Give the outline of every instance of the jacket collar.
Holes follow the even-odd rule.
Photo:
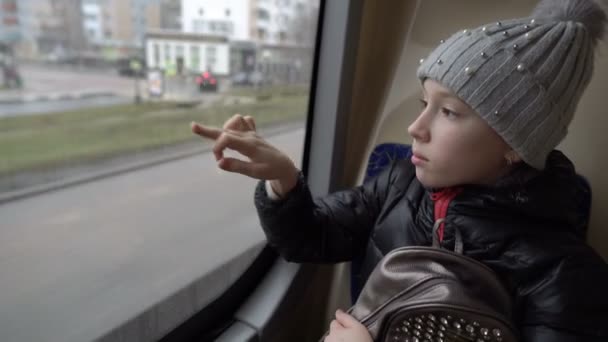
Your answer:
[[[540,171],[524,165],[516,169],[509,175],[493,186],[468,185],[464,187],[464,191],[454,200],[474,211],[479,211],[481,215],[487,215],[480,211],[494,210],[516,218],[521,218],[527,221],[553,222],[556,229],[572,229],[577,233],[581,233],[588,218],[583,204],[589,195],[580,180],[571,161],[560,151],[554,150],[549,155],[545,169]]]

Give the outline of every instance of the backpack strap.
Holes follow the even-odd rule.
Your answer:
[[[439,240],[439,233],[438,229],[445,220],[445,217],[440,219],[436,220],[433,226],[432,231],[432,246],[435,248],[442,248],[441,243]],[[453,228],[455,233],[455,237],[454,252],[458,254],[463,254],[463,247],[464,245],[462,239],[462,235],[459,229],[455,225]]]

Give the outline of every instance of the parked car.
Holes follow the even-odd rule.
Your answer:
[[[145,61],[140,58],[122,58],[117,61],[117,66],[119,75],[123,76],[132,77],[143,77],[145,74]]]
[[[241,72],[237,73],[232,76],[232,85],[239,86],[253,86],[268,85],[272,84],[272,80],[263,73],[259,71],[253,71],[248,73],[246,72]]]
[[[211,72],[207,71],[206,71],[197,76],[196,78],[196,82],[199,87],[200,92],[201,91],[217,91],[218,87],[218,83],[217,79]]]
[[[239,72],[235,74],[231,77],[232,85],[241,86],[252,85],[250,84],[248,74],[245,72]]]
[[[263,73],[259,71],[252,71],[248,76],[248,77],[250,84],[258,86],[265,85],[271,85],[272,83],[272,79]]]

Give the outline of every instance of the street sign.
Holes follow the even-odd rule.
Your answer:
[[[164,81],[163,74],[160,70],[156,69],[148,70],[147,76],[148,90],[150,97],[162,97],[164,90]]]

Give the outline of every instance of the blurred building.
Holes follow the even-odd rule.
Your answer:
[[[21,24],[20,20],[19,15],[18,5],[16,0],[0,0],[0,43],[3,43],[5,45],[11,45],[17,42],[20,38]]]
[[[248,35],[249,9],[248,5],[249,0],[227,0],[223,1],[211,0],[182,0],[182,31],[186,33],[213,35],[222,35],[230,39],[247,39]]]
[[[286,44],[295,45],[299,43],[295,33],[289,23],[294,21],[297,16],[306,11],[307,8],[312,5],[312,2],[303,0],[256,0],[252,2],[252,13],[251,38],[260,42],[268,44]]]
[[[104,14],[102,10],[102,6],[107,1],[103,0],[82,0],[81,5],[82,15],[83,19],[82,24],[88,43],[93,45],[102,43],[104,39]]]
[[[146,31],[152,29],[159,29],[161,25],[161,9],[159,0],[106,0],[102,6],[103,22],[103,34],[104,38],[102,44],[108,46],[143,48],[144,40]]]
[[[65,34],[67,41],[67,50],[73,53],[76,51],[81,51],[87,47],[87,41],[83,26],[83,19],[81,5],[81,0],[61,0],[62,6],[61,12],[64,20]]]
[[[209,35],[194,33],[185,33],[173,31],[160,30],[148,32],[146,43],[146,63],[149,68],[156,69],[162,69],[171,74],[187,75],[198,74],[204,71],[210,71],[219,76],[229,75],[230,69],[230,49],[228,40],[225,36],[217,35]]]
[[[230,66],[231,74],[242,73],[262,72],[274,81],[282,82],[301,81],[300,75],[310,74],[313,46],[319,7],[319,0],[226,0],[222,1],[212,0],[181,0],[182,16],[182,31],[188,34],[219,35],[227,37],[230,43]]]
[[[0,0],[0,42],[7,46],[13,46],[19,58],[40,59],[58,62],[80,62],[84,59],[89,60],[95,59],[112,60],[135,55],[144,56],[144,40],[147,31],[165,28],[181,30],[181,0]]]
[[[166,30],[182,31],[181,5],[181,0],[161,0],[160,4],[161,20],[160,28]]]
[[[61,58],[86,47],[86,39],[82,25],[82,14],[80,8],[80,0],[19,0],[18,5],[19,28],[20,32],[16,47],[18,55],[25,58],[47,58],[54,59]]]
[[[310,11],[318,11],[318,1],[302,0],[226,0],[222,1],[212,0],[182,0],[181,4],[182,10],[182,31],[188,33],[213,34],[226,35],[230,40],[253,41],[268,44],[288,44],[295,45],[303,42],[294,25],[302,15],[306,15]]]
[[[0,90],[11,86],[9,70],[14,70],[12,66],[14,62],[13,53],[14,46],[20,39],[20,27],[21,23],[19,19],[19,15],[17,1],[13,0],[0,0]]]

